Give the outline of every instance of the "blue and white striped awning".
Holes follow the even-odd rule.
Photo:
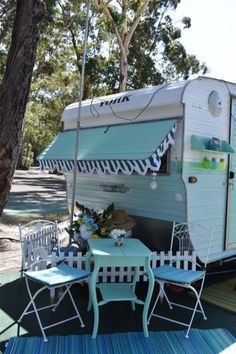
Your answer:
[[[77,167],[78,173],[92,174],[96,173],[100,175],[108,174],[115,175],[119,173],[126,175],[130,175],[134,172],[144,176],[148,170],[155,172],[159,170],[161,165],[161,158],[170,146],[174,144],[174,137],[176,129],[176,119],[170,119],[143,123],[127,124],[115,126],[84,129],[80,130]],[[40,164],[40,168],[52,171],[56,169],[60,172],[72,172],[74,168],[74,151],[76,131],[64,131],[58,135],[54,141],[39,155],[38,159]]]

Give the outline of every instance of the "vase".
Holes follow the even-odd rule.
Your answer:
[[[80,250],[84,256],[84,253],[85,255],[88,250],[88,242],[87,240],[82,238],[81,236],[78,241],[79,246]]]
[[[74,242],[78,245],[80,253],[81,251],[84,256],[88,250],[88,244],[87,240],[81,237],[80,233],[76,232],[74,232],[73,238]]]
[[[119,247],[123,245],[123,237],[116,237],[114,240],[114,245],[117,247]]]

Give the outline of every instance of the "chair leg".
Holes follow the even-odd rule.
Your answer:
[[[25,278],[27,288],[30,298],[30,300],[28,304],[20,317],[17,322],[18,322],[18,325],[21,323],[23,317],[28,314],[35,313],[36,316],[40,327],[41,333],[42,333],[44,342],[47,342],[47,340],[42,324],[39,316],[38,311],[47,308],[51,307],[54,305],[50,305],[43,308],[37,309],[37,308],[34,301],[39,294],[46,289],[48,288],[45,286],[37,291],[36,291],[34,295],[32,296],[28,282],[28,280],[29,279]],[[35,309],[31,311],[28,311],[28,310],[32,304],[33,307]],[[19,327],[18,327],[18,331],[19,331]]]
[[[81,326],[82,328],[86,326],[84,324],[82,318],[74,301],[74,300],[70,291],[70,290],[69,288],[68,293],[69,295],[74,308],[77,315],[80,321]]]
[[[207,320],[207,318],[205,314],[205,312],[201,303],[200,296],[201,298],[201,294],[203,289],[204,281],[203,281],[200,288],[199,292],[197,293],[196,289],[194,287],[190,286],[190,288],[194,288],[192,290],[198,294],[198,303],[204,320]]]
[[[151,311],[149,316],[148,319],[147,324],[151,323],[150,322],[151,317],[152,317],[157,304],[161,294],[160,289],[159,292],[154,304]]]
[[[39,294],[48,288],[49,287],[45,286],[36,291],[34,295],[32,295],[28,282],[28,280],[26,277],[26,281],[27,289],[29,294],[30,300],[22,314],[17,322],[18,322],[17,336],[18,334],[19,336],[19,325],[21,322],[22,318],[26,315],[30,314],[35,313],[43,338],[43,341],[46,342],[48,341],[45,333],[45,330],[49,328],[66,322],[76,318],[79,318],[81,327],[85,327],[81,316],[76,305],[72,295],[70,289],[73,284],[66,284],[65,287],[66,288],[62,295],[59,299],[56,304],[51,304],[47,306],[39,308],[36,307],[35,300]],[[47,326],[43,326],[38,312],[42,310],[52,308],[52,311],[55,312],[67,293],[68,293],[69,296],[76,314],[75,316],[67,318],[67,319],[57,322]],[[33,310],[29,310],[30,306],[33,306]]]
[[[166,300],[170,309],[172,310],[173,308],[172,303],[170,302],[168,297],[164,289],[164,287],[165,283],[163,283],[162,289],[164,297]]]
[[[70,298],[75,311],[77,315],[76,317],[78,317],[80,321],[81,327],[85,327],[85,326],[83,322],[82,318],[75,303],[72,295],[70,291],[72,284],[68,284],[66,285],[66,289],[63,293],[58,301],[53,308],[52,311],[55,312],[57,308],[64,298],[67,292]]]
[[[163,295],[166,300],[170,309],[174,309],[173,308],[164,289],[164,287],[165,283],[160,281],[159,283],[158,281],[158,283],[160,287],[157,298],[156,299],[151,311],[150,315],[149,315],[147,323],[149,324],[150,320],[152,316],[155,316],[154,311],[157,305],[159,299],[163,297]]]
[[[205,320],[207,320],[207,318],[206,316],[200,300],[201,292],[202,294],[203,284],[204,283],[203,281],[200,289],[198,293],[195,288],[193,286],[189,286],[189,287],[194,293],[196,297],[196,303],[193,309],[192,315],[189,323],[187,331],[185,337],[186,338],[188,339],[189,337],[189,332],[191,328],[194,317],[198,306],[200,307],[200,311],[199,310],[197,310],[202,313],[204,321]]]
[[[188,289],[191,289],[195,295],[196,299],[196,302],[194,307],[189,307],[173,302],[169,301],[168,297],[164,289],[165,282],[161,281],[157,281],[160,287],[158,294],[158,295],[153,306],[150,314],[148,318],[148,325],[150,322],[150,320],[152,316],[158,317],[174,323],[178,323],[179,324],[187,327],[187,331],[185,337],[185,338],[189,338],[189,332],[191,328],[196,311],[197,312],[201,313],[203,315],[203,319],[206,320],[207,318],[206,316],[200,299],[203,287],[204,281],[203,279],[199,292],[192,285],[188,286]],[[154,311],[156,307],[159,300],[162,296],[165,298],[168,304],[170,309],[174,309],[172,305],[186,309],[190,310],[192,313],[191,317],[189,322],[187,323],[180,322],[173,319],[155,314]],[[198,309],[198,305],[199,307],[201,309]]]

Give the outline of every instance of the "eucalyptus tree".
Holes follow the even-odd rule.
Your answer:
[[[0,11],[0,80],[2,80],[6,61],[8,51],[7,49],[9,48],[11,39],[11,32],[14,21],[16,8],[16,0],[1,0]]]
[[[186,78],[189,74],[204,71],[205,67],[193,56],[189,56],[180,42],[181,36],[180,28],[174,26],[168,12],[175,9],[179,1],[170,0],[148,1],[144,3],[139,0],[128,2],[123,0],[123,14],[119,12],[118,1],[104,3],[114,20],[113,23],[101,10],[101,1],[92,0],[89,24],[89,33],[85,73],[83,99],[119,91],[119,87],[124,86],[126,80],[128,89],[158,84],[181,77]],[[31,144],[35,157],[52,139],[61,130],[61,123],[60,118],[65,106],[78,98],[84,34],[85,14],[85,0],[61,0],[47,1],[49,11],[44,22],[44,28],[38,48],[35,68],[33,74],[31,92],[26,115],[25,144]],[[115,33],[115,25],[119,32],[128,56],[120,58],[122,54]],[[120,61],[129,63],[125,69],[129,68],[125,81],[120,69]],[[180,24],[185,28],[190,27],[190,19],[186,18]],[[124,32],[132,27],[132,31],[128,35]],[[120,26],[123,22],[124,17],[124,27]]]
[[[166,82],[174,81],[178,79],[187,79],[192,75],[201,73],[205,74],[207,70],[206,63],[200,63],[195,55],[189,55],[181,42],[182,31],[188,29],[191,25],[191,19],[187,17],[180,19],[178,23],[173,24],[171,17],[171,13],[166,1],[161,8],[155,1],[150,5],[146,13],[145,19],[140,23],[135,32],[131,43],[128,57],[129,69],[130,67],[127,85],[133,88],[137,88],[149,85],[157,85]]]
[[[176,9],[181,0],[112,0],[91,0],[91,6],[87,54],[85,74],[83,99],[104,95],[122,90],[144,87],[148,85],[155,85],[179,78],[186,78],[190,75],[200,72],[204,73],[206,69],[205,63],[201,64],[194,55],[188,55],[181,42],[182,30],[189,28],[192,22],[188,17],[176,24],[171,20],[171,11]],[[85,13],[85,0],[45,0],[47,11],[42,24],[42,31],[36,54],[36,58],[26,112],[24,142],[28,152],[31,146],[35,157],[52,139],[61,129],[60,117],[65,106],[78,99],[84,35]],[[42,3],[42,0],[32,1],[1,0],[0,15],[0,78],[10,70],[12,60],[8,61],[7,71],[5,71],[5,64],[11,41],[11,31],[15,15],[16,3],[20,6]],[[19,137],[22,137],[23,124],[19,123],[11,134],[15,137],[17,129],[20,130]],[[1,128],[9,122],[1,116]],[[30,81],[31,73],[23,79],[29,78],[26,87]],[[36,45],[29,52],[30,59]],[[19,47],[25,48],[23,40]],[[21,140],[17,137],[16,144]],[[32,35],[30,29],[27,35]],[[16,76],[20,75],[20,69]],[[0,140],[0,144],[5,140]]]
[[[116,42],[109,42],[113,47],[109,51],[115,55],[119,46],[119,77],[116,78],[119,82],[119,91],[124,91],[126,87],[137,88],[152,84],[157,84],[182,77],[186,78],[191,74],[199,73],[200,72],[205,73],[207,69],[206,65],[199,62],[196,56],[187,54],[185,48],[180,42],[181,34],[181,28],[174,26],[170,15],[171,11],[176,9],[181,0],[137,0],[133,1],[123,0],[118,1],[108,0],[98,0],[106,19],[104,23],[108,31],[113,32]],[[180,21],[184,29],[191,27],[191,18],[185,17]],[[114,61],[112,71],[117,74],[117,65]]]
[[[0,215],[1,215],[9,193],[13,176],[17,163],[22,141],[24,118],[27,100],[29,92],[36,49],[39,38],[41,24],[45,13],[45,3],[41,0],[17,0],[16,14],[13,27],[11,42],[7,57],[5,69],[2,82],[0,88]]]
[[[125,91],[128,75],[128,54],[130,42],[135,31],[138,25],[141,20],[141,16],[144,14],[147,9],[150,0],[145,0],[133,1],[132,4],[127,0],[118,1],[113,5],[114,1],[110,0],[99,0],[98,2],[102,8],[105,15],[111,24],[113,28],[120,50],[120,73],[119,88],[119,92]],[[117,9],[120,5],[120,11]]]
[[[37,52],[37,56],[32,81],[31,90],[26,117],[26,124],[24,140],[27,144],[31,144],[35,158],[61,129],[61,122],[60,117],[66,105],[78,99],[84,35],[85,15],[85,2],[78,0],[69,1],[69,0],[60,1],[56,0],[51,10],[52,14],[44,24],[45,29],[42,33]],[[88,47],[88,54],[86,64],[85,86],[83,99],[101,93],[100,86],[100,77],[98,73],[104,72],[106,68],[103,58],[100,54],[100,46],[95,34],[94,9],[92,8],[90,23],[90,35]]]

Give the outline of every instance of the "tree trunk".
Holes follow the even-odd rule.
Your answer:
[[[128,77],[128,50],[130,42],[134,32],[138,25],[141,19],[142,14],[146,11],[150,0],[143,0],[139,2],[138,7],[134,13],[133,19],[129,18],[128,22],[129,2],[128,0],[123,0],[119,2],[121,7],[121,14],[119,14],[122,19],[121,23],[117,24],[114,17],[110,11],[109,6],[112,0],[99,0],[99,4],[102,8],[103,12],[112,25],[120,48],[120,71],[119,88],[119,92],[123,92],[126,90],[126,86]],[[130,22],[129,29],[127,23]]]
[[[39,38],[41,24],[46,10],[43,0],[17,0],[16,16],[13,28],[11,45],[8,54],[5,73],[2,84],[0,88],[0,216],[8,199],[14,172],[18,161],[19,154],[21,150],[23,131],[25,110],[31,82],[32,74],[35,58],[36,49]]]
[[[119,92],[123,92],[126,90],[126,86],[128,77],[128,58],[127,60],[128,48],[126,52],[122,51],[121,50],[120,67],[120,75],[119,88]]]

